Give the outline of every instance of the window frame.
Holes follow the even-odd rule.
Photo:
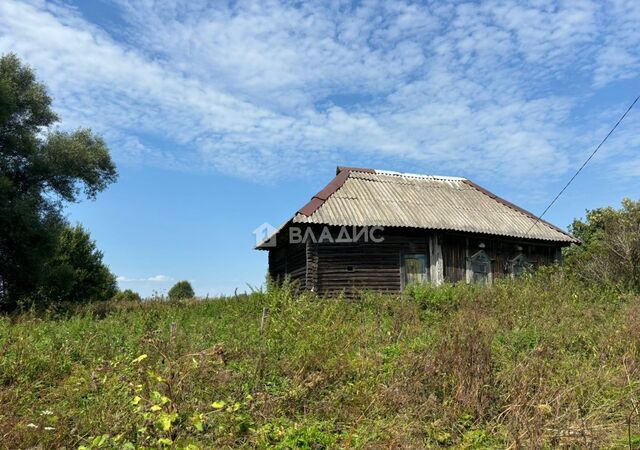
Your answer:
[[[430,262],[428,253],[412,252],[402,250],[400,255],[401,275],[401,285],[403,289],[410,284],[408,281],[406,266],[406,260],[412,257],[418,257],[424,260],[424,267],[423,280],[419,282],[420,284],[427,283],[431,282],[430,269]]]
[[[492,260],[484,249],[481,248],[468,258],[468,262],[470,275],[470,283],[477,283],[488,284],[492,283],[493,275]],[[478,272],[474,270],[474,265],[479,258],[483,259],[482,263],[486,265],[487,272]],[[476,274],[484,273],[483,279],[478,279]]]
[[[508,261],[509,267],[509,273],[512,278],[524,275],[532,268],[532,264],[528,260],[526,256],[523,252],[521,252],[515,256]],[[518,273],[514,271],[517,266],[522,267],[522,272]]]

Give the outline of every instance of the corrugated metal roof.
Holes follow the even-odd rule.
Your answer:
[[[448,230],[563,242],[579,242],[573,236],[544,221],[536,221],[536,216],[494,195],[464,178],[431,176],[349,168],[342,170],[338,168],[339,182],[331,181],[329,193],[326,188],[294,216],[293,223],[324,224],[328,225],[406,227],[442,230]],[[344,171],[348,171],[348,176],[344,177]]]

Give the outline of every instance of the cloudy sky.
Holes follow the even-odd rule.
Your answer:
[[[280,225],[333,176],[337,164],[442,175],[465,176],[534,212],[540,213],[640,92],[640,4],[637,0],[505,1],[461,2],[373,2],[185,1],[161,0],[29,1],[0,0],[0,53],[16,52],[49,87],[64,130],[87,125],[107,139],[122,177],[94,202],[71,206],[68,217],[89,227],[122,287],[161,292],[178,279],[191,279],[198,294],[228,293],[261,283],[266,270],[266,255],[252,251],[252,230],[265,221]],[[547,217],[563,228],[588,208],[618,203],[623,196],[640,197],[640,108],[634,110]]]

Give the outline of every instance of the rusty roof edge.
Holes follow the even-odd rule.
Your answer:
[[[500,197],[495,194],[472,181],[466,178],[463,182],[473,187],[479,191],[502,204],[523,214],[527,216],[532,219],[544,224],[553,229],[569,237],[576,243],[581,243],[580,240],[569,233],[550,223],[538,217],[532,213]]]
[[[345,166],[337,166],[336,169],[336,175],[337,175],[344,171],[350,172],[351,171],[357,172],[372,173],[376,173],[377,171],[373,169],[365,168],[360,168]]]
[[[359,168],[340,166],[336,167],[336,176],[320,191],[312,197],[310,201],[299,210],[296,212],[306,216],[310,216],[322,206],[328,199],[332,195],[338,190],[340,189],[348,177],[350,172],[354,171],[355,172],[376,173],[374,169]]]
[[[299,210],[292,217],[279,227],[276,231],[254,247],[257,250],[269,250],[263,245],[273,237],[278,235],[284,228],[294,222],[295,216],[299,214],[309,217],[326,202],[326,200],[342,186],[348,177],[351,171],[370,173],[377,173],[373,169],[349,167],[345,166],[337,166],[336,171],[336,175],[333,180],[328,183],[324,188],[311,198],[311,200]]]

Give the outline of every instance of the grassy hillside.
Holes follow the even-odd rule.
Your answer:
[[[405,299],[364,294],[359,301],[319,300],[283,288],[244,297],[204,301],[101,304],[70,312],[29,313],[0,319],[0,444],[8,448],[44,447],[127,448],[173,446],[179,448],[415,448],[434,447],[485,448],[561,446],[626,448],[640,444],[640,298],[582,287],[552,274],[539,274],[532,278],[505,282],[486,288],[467,286],[416,289]],[[269,308],[263,322],[263,308]]]

